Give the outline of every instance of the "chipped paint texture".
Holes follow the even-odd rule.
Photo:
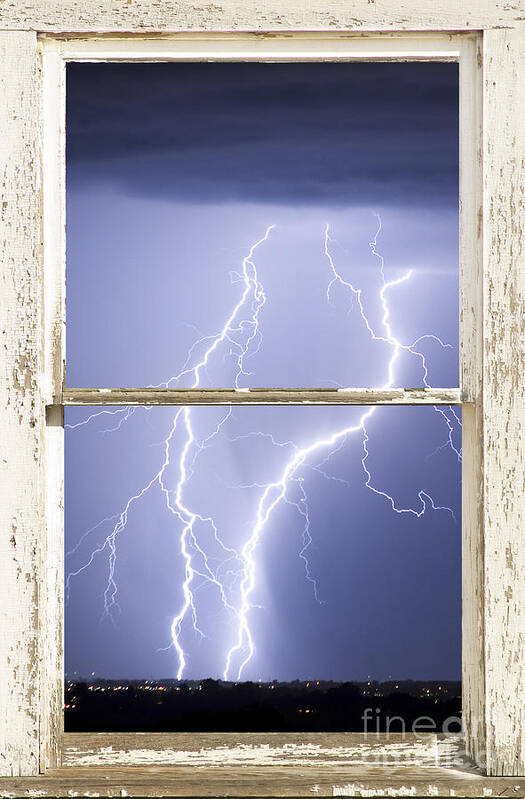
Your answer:
[[[386,796],[395,796],[399,797],[406,796],[415,796],[420,795],[417,786],[400,786],[396,788],[388,787],[380,789],[368,789],[362,784],[351,783],[343,786],[334,786],[333,792],[333,796],[358,796],[363,797]],[[437,794],[432,790],[434,786],[430,786],[425,795],[433,796]]]
[[[424,767],[435,766],[468,765],[463,755],[461,741],[456,738],[438,741],[435,734],[420,738],[396,736],[391,740],[376,740],[374,736],[346,735],[324,735],[324,743],[318,743],[318,735],[290,736],[289,742],[284,735],[262,736],[245,734],[234,736],[204,735],[199,742],[198,736],[190,736],[189,741],[182,736],[162,736],[172,740],[169,745],[158,748],[159,741],[154,735],[134,736],[126,743],[125,736],[112,736],[114,743],[103,744],[104,735],[97,746],[95,736],[84,736],[84,747],[80,735],[73,736],[80,745],[71,744],[65,749],[63,766],[191,765],[200,766],[263,766],[306,766],[329,767],[345,765],[362,766],[392,764]],[[267,742],[261,743],[260,738],[265,738]],[[148,742],[149,746],[139,746]],[[91,741],[92,747],[86,746]]]
[[[398,733],[388,734],[329,733],[322,736],[314,733],[264,734],[175,734],[66,734],[64,766],[61,772],[63,784],[68,785],[67,775],[78,781],[90,769],[93,774],[106,774],[113,782],[120,775],[133,774],[133,782],[124,782],[126,794],[138,796],[140,782],[150,773],[158,776],[158,783],[149,788],[157,795],[169,795],[170,787],[165,778],[177,780],[177,793],[191,796],[193,778],[201,796],[217,793],[233,796],[305,796],[313,793],[319,796],[347,795],[364,796],[443,796],[482,797],[489,788],[499,794],[512,791],[514,796],[525,793],[525,784],[505,777],[495,781],[484,776],[466,757],[462,738],[457,735]],[[110,787],[106,782],[104,789],[105,796]]]
[[[398,405],[426,404],[435,405],[452,405],[461,403],[460,391],[456,389],[396,389],[386,390],[364,389],[231,389],[194,389],[188,390],[166,389],[69,389],[63,391],[63,401],[65,405],[151,405],[238,404],[285,404],[304,405],[313,404],[346,404],[361,405],[365,404]]]
[[[0,309],[2,348],[0,371],[1,454],[0,547],[0,774],[30,774],[38,771],[40,686],[39,595],[42,559],[44,410],[39,388],[42,348],[40,198],[41,82],[36,36],[28,32],[0,33],[0,128],[2,132],[0,147],[0,177],[2,182],[0,244],[2,267],[0,275]]]
[[[13,797],[175,797],[247,797],[354,796],[477,797],[506,795],[521,799],[525,793],[525,782],[511,778],[487,778],[466,760],[461,737],[456,735],[398,733],[371,735],[329,733],[321,737],[314,733],[264,734],[260,733],[194,734],[103,733],[99,734],[65,734],[65,765],[38,778],[0,779],[0,795]]]
[[[468,403],[462,407],[463,440],[462,487],[462,671],[463,691],[462,716],[468,754],[479,764],[485,763],[485,720],[484,591],[483,447],[483,357],[482,299],[483,295],[483,217],[482,198],[483,133],[482,124],[483,92],[482,69],[483,64],[482,39],[481,35],[464,53],[460,68],[460,363],[462,396]]]
[[[330,743],[326,735],[314,742],[254,743],[247,735],[227,748],[220,742],[154,746],[107,743],[66,745],[70,767],[27,778],[56,763],[61,738],[62,616],[61,576],[62,370],[62,265],[62,146],[59,134],[46,150],[46,224],[42,228],[41,169],[43,95],[37,33],[121,33],[124,37],[175,32],[252,31],[260,40],[280,31],[288,41],[294,32],[318,31],[360,34],[367,32],[484,30],[482,45],[473,46],[469,59],[482,73],[477,90],[472,70],[462,72],[462,127],[473,136],[462,135],[462,397],[464,405],[464,679],[467,750],[494,775],[525,775],[525,457],[523,434],[525,407],[525,124],[525,0],[353,0],[7,0],[0,0],[0,235],[1,239],[0,310],[2,346],[0,369],[1,434],[0,441],[0,776],[0,796],[311,796],[356,795],[365,796],[525,796],[523,778],[494,777],[492,783],[457,762],[431,764],[436,751],[397,743],[382,751],[405,756],[405,765],[383,768],[362,765],[368,756],[360,742]],[[41,230],[45,230],[46,273],[58,288],[48,310],[47,375],[43,374],[44,323]],[[61,65],[58,49],[54,56],[57,87]],[[45,428],[43,391],[50,406]]]
[[[487,764],[490,774],[525,775],[525,366],[525,23],[521,21],[514,31],[490,31],[484,37],[484,228],[485,261],[484,266],[484,442],[485,464],[484,486],[485,544],[485,628]]]
[[[263,0],[155,0],[92,0],[82,3],[75,0],[3,0],[0,12],[0,27],[15,29],[31,27],[43,31],[138,31],[173,31],[187,29],[222,30],[310,30],[345,29],[362,31],[371,30],[450,30],[511,25],[524,13],[520,1],[510,2],[503,0],[442,0],[439,4],[432,0],[395,0],[355,0],[351,3],[346,0],[309,0]]]

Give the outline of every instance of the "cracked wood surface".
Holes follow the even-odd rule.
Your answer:
[[[42,286],[40,225],[41,203],[40,145],[41,139],[41,75],[35,34],[28,32],[0,33],[0,121],[1,237],[0,306],[2,353],[0,373],[1,440],[0,562],[0,772],[14,775],[38,773],[41,717],[42,659],[40,616],[43,559],[44,509],[44,406],[39,386],[42,364]]]
[[[105,734],[65,734],[64,768],[49,771],[44,777],[20,780],[0,780],[0,794],[12,797],[69,797],[78,796],[129,797],[212,796],[238,797],[305,796],[406,796],[481,797],[505,795],[525,796],[525,779],[484,777],[466,758],[461,737],[430,734],[333,734]]]
[[[525,287],[523,233],[525,225],[525,0],[493,1],[375,0],[311,0],[230,0],[212,3],[189,0],[0,0],[0,173],[2,181],[0,307],[3,352],[0,383],[2,405],[0,535],[0,774],[0,795],[51,796],[98,795],[156,795],[214,795],[220,790],[245,795],[402,795],[525,796],[521,778],[484,778],[472,773],[426,772],[427,766],[394,775],[391,767],[365,773],[361,764],[286,766],[286,771],[245,763],[240,771],[201,765],[197,777],[193,766],[101,766],[97,773],[91,766],[71,766],[65,782],[63,768],[40,778],[13,777],[34,774],[55,761],[61,732],[61,606],[60,581],[61,486],[61,405],[49,405],[47,433],[44,424],[44,401],[57,403],[61,377],[57,354],[55,375],[44,374],[41,167],[43,93],[36,32],[119,32],[136,35],[181,30],[281,32],[304,31],[426,31],[487,29],[475,58],[484,78],[479,96],[472,87],[470,117],[482,114],[483,134],[481,151],[464,144],[462,171],[472,157],[474,174],[461,187],[467,227],[476,216],[477,234],[463,232],[464,257],[476,259],[472,283],[463,297],[463,330],[469,341],[461,357],[465,428],[464,515],[470,520],[464,530],[464,690],[469,749],[491,774],[525,775],[525,556],[524,535],[525,457],[523,439],[525,396]],[[476,170],[484,170],[483,192],[478,197]],[[56,180],[51,160],[46,171]],[[55,330],[63,330],[55,315]]]
[[[484,38],[484,280],[483,425],[485,554],[484,567],[484,642],[486,706],[487,763],[490,774],[525,774],[525,369],[525,22],[520,22],[513,31],[489,31]]]
[[[522,799],[525,794],[525,781],[514,778],[489,778],[469,774],[445,773],[443,769],[418,767],[375,767],[359,765],[355,767],[254,766],[230,767],[143,767],[113,768],[108,766],[61,769],[53,770],[44,776],[31,778],[0,779],[1,796],[11,799],[15,797],[56,797],[167,797],[233,797],[237,799],[252,797],[352,796],[357,797],[479,797],[511,796]]]
[[[461,397],[459,389],[394,389],[386,390],[364,389],[196,389],[180,390],[176,389],[120,388],[80,389],[64,389],[63,398],[64,405],[182,405],[231,404],[255,405],[278,404],[305,405],[313,404],[390,405],[411,405],[418,404],[441,405],[461,405]]]
[[[464,45],[459,74],[460,115],[460,382],[463,397],[470,402],[462,407],[462,692],[462,715],[468,753],[479,763],[485,762],[485,722],[484,593],[483,565],[484,555],[483,482],[483,404],[482,397],[483,375],[483,335],[482,314],[483,292],[483,219],[482,193],[483,179],[483,80],[482,69],[483,63],[482,36],[471,45]]]
[[[525,15],[524,0],[464,0],[460,3],[455,0],[420,0],[416,3],[411,0],[328,0],[284,0],[159,0],[90,0],[86,3],[75,0],[3,0],[0,9],[0,29],[27,29],[52,32],[91,32],[124,31],[143,32],[189,30],[223,31],[228,30],[345,30],[470,30],[510,26]]]

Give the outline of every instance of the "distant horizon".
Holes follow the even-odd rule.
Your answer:
[[[398,683],[460,684],[462,679],[444,679],[438,678],[428,679],[391,677],[387,679],[376,679],[372,677],[357,679],[333,680],[314,677],[304,678],[295,678],[291,680],[280,680],[276,679],[270,680],[255,679],[249,680],[225,680],[219,677],[190,678],[186,677],[178,678],[170,677],[142,678],[114,677],[110,678],[90,675],[80,675],[73,679],[69,676],[64,677],[66,682],[77,682],[136,683],[164,683],[169,684],[192,683],[199,684],[207,681],[218,682],[227,685],[241,685],[247,682],[266,685],[278,684],[283,685],[301,683],[309,683],[314,685],[329,684],[342,684],[346,683],[384,685]]]
[[[423,729],[450,730],[450,722],[458,729],[461,725],[461,683],[457,681],[402,681],[376,682],[295,680],[290,682],[227,682],[208,679],[203,681],[89,682],[67,682],[65,688],[65,729],[69,732],[215,732],[366,731],[370,727],[377,731],[395,721],[403,729],[425,719],[426,723]]]

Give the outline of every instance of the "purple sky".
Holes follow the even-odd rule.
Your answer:
[[[384,337],[381,262],[370,246],[382,218],[376,251],[383,256],[385,281],[396,281],[412,269],[410,279],[387,290],[392,334],[405,345],[430,332],[453,346],[445,349],[429,338],[416,347],[427,358],[429,384],[454,387],[458,383],[457,65],[415,64],[254,64],[72,65],[68,66],[67,381],[70,386],[138,386],[164,383],[180,371],[195,340],[218,333],[242,293],[241,265],[251,246],[275,225],[252,259],[265,297],[239,386],[380,386],[386,384],[393,343],[372,340],[360,315],[357,295],[342,280],[358,289],[372,329]],[[255,649],[241,676],[251,679],[402,677],[452,679],[460,677],[460,469],[444,417],[431,408],[383,408],[367,422],[369,486],[363,464],[363,431],[316,451],[287,481],[285,498],[273,509],[254,552],[255,580],[247,615]],[[84,533],[104,518],[109,519],[87,535],[67,561],[66,572],[83,571],[70,579],[66,619],[66,673],[137,677],[174,677],[180,662],[169,629],[184,603],[183,513],[171,513],[165,499],[175,505],[186,432],[180,423],[169,446],[170,464],[163,473],[164,495],[157,483],[130,508],[125,528],[116,535],[115,602],[103,617],[112,539],[104,546],[126,504],[161,468],[176,408],[103,415],[66,432],[66,551],[75,548]],[[239,629],[244,564],[238,554],[253,532],[264,486],[280,478],[296,447],[305,447],[358,421],[364,408],[236,408],[204,450],[189,447],[192,470],[181,486],[183,507],[215,523],[224,546],[217,545],[210,522],[197,522],[188,541],[195,573],[192,584],[200,634],[192,629],[191,613],[183,617],[178,638],[185,652],[187,677],[220,676]],[[200,385],[233,386],[239,349],[253,327],[231,331],[200,374]],[[394,385],[422,386],[421,359],[403,351],[395,365]],[[201,408],[190,411],[196,440],[204,441],[226,415],[224,409]],[[324,249],[326,224],[330,231],[329,252],[341,278],[326,295],[333,274]],[[86,419],[92,411],[68,408],[65,421],[71,426]],[[387,498],[370,487],[392,496],[398,508],[421,510],[424,490],[425,514],[395,513]],[[454,448],[460,446],[460,425],[448,410]],[[190,365],[197,363],[211,342],[208,338],[191,352]],[[246,639],[233,658],[231,677],[246,655]],[[429,498],[454,512],[431,510]],[[191,386],[191,374],[172,385]],[[308,505],[310,525],[305,533],[304,506]],[[306,533],[313,539],[301,556]],[[203,551],[216,582],[206,572]]]

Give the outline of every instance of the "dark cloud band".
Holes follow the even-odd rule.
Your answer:
[[[456,202],[458,175],[458,110],[457,65],[448,63],[339,64],[71,64],[68,68],[68,166],[70,183],[109,180],[127,193],[203,202],[240,201],[303,204],[353,205],[367,202],[448,204]]]

